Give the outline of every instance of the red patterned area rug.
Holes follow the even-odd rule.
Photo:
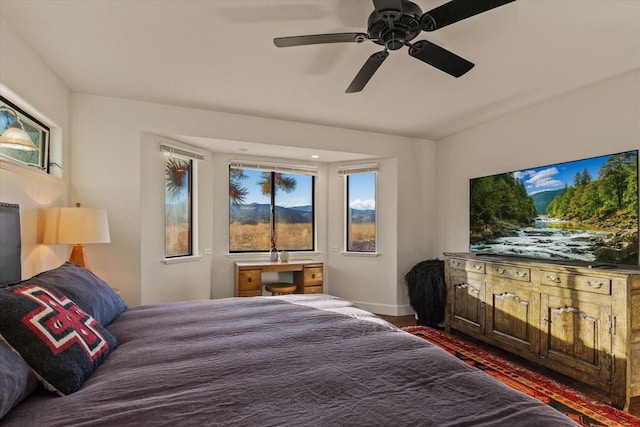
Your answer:
[[[409,326],[401,329],[437,345],[472,366],[482,370],[511,387],[527,394],[553,407],[581,425],[590,427],[603,426],[640,426],[640,419],[627,413],[602,403],[540,374],[531,371],[523,367],[486,352],[471,344],[437,329],[419,326]]]

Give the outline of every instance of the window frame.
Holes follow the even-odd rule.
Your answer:
[[[344,226],[343,233],[343,254],[348,255],[375,256],[379,255],[378,222],[378,211],[377,207],[378,191],[378,181],[379,173],[377,164],[369,164],[365,165],[357,165],[343,166],[338,168],[338,173],[344,177],[344,218],[343,222]],[[374,242],[375,248],[370,251],[350,249],[349,241],[350,237],[351,213],[350,200],[349,177],[353,175],[362,175],[365,174],[374,174],[374,198],[375,203],[374,214]]]
[[[194,153],[176,147],[160,144],[160,150],[165,156],[177,158],[184,160],[189,161],[191,170],[188,184],[189,186],[189,217],[190,221],[189,232],[189,249],[188,254],[170,255],[167,252],[167,239],[166,235],[167,225],[167,182],[166,169],[168,158],[164,159],[164,226],[164,248],[163,250],[165,263],[169,263],[196,258],[200,256],[199,250],[198,233],[197,196],[198,198],[198,160],[205,159],[202,155]]]
[[[269,241],[271,241],[276,231],[276,216],[275,212],[277,195],[276,192],[275,173],[294,175],[306,175],[311,177],[311,213],[311,247],[302,249],[281,248],[276,244],[276,251],[284,250],[288,252],[295,253],[316,252],[318,242],[317,242],[316,193],[316,186],[317,168],[313,167],[278,164],[259,162],[230,161],[228,168],[228,174],[229,184],[231,184],[231,169],[251,170],[271,173],[270,201],[270,207],[269,228],[270,232]],[[229,216],[227,225],[228,235],[227,247],[229,255],[266,254],[272,252],[272,249],[262,249],[239,250],[231,248],[231,216],[230,212],[232,204],[231,198],[229,198],[228,207]]]
[[[50,147],[51,131],[50,127],[46,125],[41,121],[3,96],[0,96],[0,105],[3,105],[15,111],[23,125],[27,124],[32,127],[36,128],[40,131],[41,139],[39,142],[38,151],[38,163],[29,163],[10,155],[11,151],[7,152],[0,152],[0,156],[30,167],[35,167],[49,174],[51,165],[49,162]],[[5,131],[2,128],[0,132]]]

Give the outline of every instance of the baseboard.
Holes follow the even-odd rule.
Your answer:
[[[410,305],[404,305],[398,306],[394,305],[380,304],[356,301],[352,301],[355,305],[362,309],[373,313],[386,315],[391,316],[397,316],[412,315],[415,313]]]

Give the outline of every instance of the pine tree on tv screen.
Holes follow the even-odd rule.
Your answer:
[[[470,251],[530,257],[580,261],[607,264],[638,265],[638,151],[631,151],[483,177],[470,179]]]

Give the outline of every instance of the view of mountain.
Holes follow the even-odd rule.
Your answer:
[[[270,204],[265,204],[252,203],[248,204],[230,204],[230,218],[231,222],[243,224],[247,224],[268,223],[270,216]],[[312,220],[312,205],[304,205],[306,206],[286,207],[276,206],[276,214],[280,222],[289,223],[310,223]],[[375,222],[375,210],[365,210],[351,209],[352,222],[357,223],[370,223]]]
[[[530,196],[533,199],[537,213],[543,215],[547,215],[547,207],[555,197],[565,192],[565,188],[562,189],[549,191],[544,191],[536,193]]]
[[[356,209],[351,209],[351,215],[352,223],[371,223],[375,222],[375,210],[366,209],[362,210]]]
[[[270,216],[270,204],[265,204],[252,203],[250,204],[230,204],[230,220],[237,223],[244,224],[268,223]],[[279,222],[288,223],[310,223],[312,220],[312,210],[311,206],[292,207],[288,208],[276,206],[276,212]]]

